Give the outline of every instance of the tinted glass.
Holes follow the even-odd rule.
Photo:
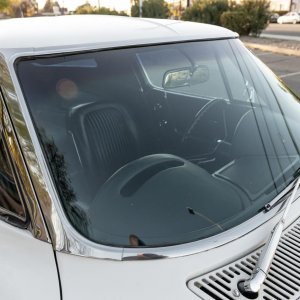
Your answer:
[[[108,245],[133,247],[174,245],[194,241],[223,232],[249,219],[291,183],[299,166],[299,121],[300,109],[299,100],[289,91],[237,41],[233,40],[197,42],[111,50],[54,57],[39,57],[19,61],[17,68],[19,79],[60,198],[67,215],[74,227],[91,240]]]

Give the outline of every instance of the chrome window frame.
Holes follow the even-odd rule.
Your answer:
[[[4,149],[3,150],[7,159],[7,163],[11,171],[14,183],[15,184],[20,203],[22,207],[23,212],[23,216],[3,207],[0,202],[0,218],[9,223],[15,225],[14,221],[10,221],[10,216],[17,219],[18,226],[25,228],[27,224],[28,220],[27,212],[26,207],[24,201],[24,194],[22,186],[20,184],[20,180],[17,172],[16,171],[16,164],[12,158],[7,148],[10,146],[15,149],[15,144],[11,137],[12,133],[12,129],[11,124],[8,117],[7,111],[4,106],[3,98],[1,92],[1,84],[0,87],[0,140],[3,140],[3,145]],[[0,143],[0,147],[2,146]]]
[[[274,221],[282,211],[281,204],[269,211],[262,211],[250,219],[245,222],[217,235],[208,238],[193,242],[172,246],[152,248],[121,248],[107,246],[95,243],[89,240],[77,232],[70,223],[65,214],[49,170],[40,144],[16,74],[15,67],[15,63],[18,59],[46,55],[65,55],[83,52],[125,48],[118,46],[111,47],[100,45],[94,46],[78,47],[74,46],[69,48],[36,50],[32,49],[22,51],[11,55],[7,64],[2,56],[0,56],[0,71],[2,67],[9,74],[4,81],[0,73],[0,83],[4,87],[6,104],[10,113],[17,137],[18,137],[23,154],[34,189],[44,215],[48,230],[55,250],[59,252],[88,257],[113,260],[135,260],[144,259],[173,258],[186,256],[203,252],[216,248],[234,241],[248,234],[264,225],[265,223]],[[292,187],[292,183],[283,191],[270,203],[271,205],[284,196]],[[289,219],[287,225],[294,221],[296,217],[293,216],[293,220]],[[300,205],[299,201],[295,200],[296,206]],[[143,44],[133,46],[148,46]],[[300,197],[300,190],[296,196]]]
[[[0,204],[0,216],[3,216],[5,221],[9,223],[14,224],[13,222],[10,222],[10,216],[15,218],[19,220],[18,224],[22,227],[26,227],[26,225],[28,218],[26,207],[24,203],[24,196],[23,189],[20,183],[19,177],[16,171],[16,164],[12,158],[8,150],[10,144],[12,146],[14,145],[13,141],[7,141],[6,135],[10,133],[10,129],[11,127],[7,124],[6,125],[3,123],[7,123],[7,112],[3,107],[3,101],[1,95],[1,86],[0,88],[0,114],[3,114],[3,119],[6,121],[3,121],[1,115],[0,122],[0,139],[3,140],[3,150],[7,159],[7,164],[12,174],[12,178],[15,185],[20,203],[22,207],[23,213],[25,215],[20,215],[4,207]],[[10,135],[7,139],[11,139]],[[0,148],[2,145],[0,143]]]
[[[51,242],[45,222],[37,200],[35,194],[29,175],[15,131],[5,101],[5,91],[10,93],[12,85],[5,85],[6,81],[4,80],[8,73],[3,58],[0,54],[0,110],[3,115],[3,123],[1,118],[0,121],[0,134],[4,133],[4,142],[12,147],[16,151],[13,153],[9,153],[5,151],[9,157],[9,163],[13,173],[14,178],[17,188],[19,197],[24,210],[25,216],[24,218],[12,213],[9,214],[19,219],[23,223],[17,224],[7,219],[7,222],[13,225],[21,225],[19,227],[29,230],[35,238],[49,243]],[[8,141],[6,138],[7,135]]]

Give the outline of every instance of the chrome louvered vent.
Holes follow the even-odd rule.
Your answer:
[[[268,276],[261,289],[256,299],[273,300],[281,300],[288,299],[295,300],[300,298],[300,223],[299,220],[294,224],[283,235],[273,260]],[[261,248],[245,257],[226,266],[191,280],[188,283],[188,287],[197,295],[202,299],[207,300],[223,300],[248,299],[239,293],[237,289],[237,283],[248,278],[252,271],[259,256]]]

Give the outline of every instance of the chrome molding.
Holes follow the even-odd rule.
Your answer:
[[[38,52],[30,51],[13,55],[7,64],[2,56],[0,59],[0,72],[2,68],[2,76],[0,73],[0,82],[3,88],[5,100],[10,114],[12,118],[13,124],[34,189],[40,204],[53,246],[56,251],[82,256],[105,259],[120,260],[132,260],[149,259],[172,258],[185,256],[198,253],[219,247],[247,235],[266,223],[274,223],[273,217],[280,214],[282,210],[280,205],[268,212],[261,212],[251,219],[237,226],[218,235],[199,241],[181,245],[157,248],[118,248],[101,245],[88,240],[76,231],[69,222],[64,212],[45,160],[43,153],[19,84],[16,75],[14,68],[14,61],[20,57],[46,54],[45,51]],[[271,204],[278,200],[291,188],[292,184],[273,200]],[[292,222],[298,215],[291,215],[287,223]],[[300,210],[300,201],[296,201],[296,205]],[[74,48],[67,51],[78,51],[78,49]],[[51,50],[46,53],[51,55]],[[257,243],[264,243],[262,240]],[[35,211],[36,215],[40,211]]]
[[[29,229],[32,233],[34,237],[46,242],[50,242],[50,238],[37,200],[35,196],[34,190],[23,158],[20,149],[9,115],[4,102],[0,92],[0,105],[4,120],[2,125],[4,134],[6,138],[10,150],[10,155],[12,156],[16,169],[21,186],[23,196],[26,203],[27,210],[31,221]],[[8,71],[4,63],[3,59],[0,55],[0,70],[2,71],[0,74],[0,86],[2,86],[4,94],[9,96],[11,100],[14,100],[14,103],[11,102],[12,107],[16,106],[17,104],[12,85],[6,83],[9,83],[9,76]],[[17,119],[18,121],[21,119]]]
[[[269,235],[270,232],[277,222],[283,213],[283,209],[282,205],[280,205],[268,212],[261,212],[252,218],[241,224],[222,233],[199,241],[170,247],[150,249],[124,249],[123,260],[143,259],[143,257],[151,259],[168,257],[166,258],[180,257],[207,251],[220,247],[234,241],[241,239],[246,235],[251,233],[257,230],[257,235],[260,235],[261,240],[256,239],[256,244],[247,247],[247,251],[251,251],[250,247],[257,247],[263,244]],[[285,225],[287,226],[299,217],[298,208],[300,211],[300,189],[296,195],[297,199],[294,203],[293,212],[290,213],[289,220]],[[285,195],[292,187],[294,183],[292,183],[270,203],[273,204]]]

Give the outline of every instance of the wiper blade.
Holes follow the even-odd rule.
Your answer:
[[[296,179],[300,176],[300,166],[295,172],[293,176],[295,180]]]
[[[279,203],[284,202],[288,199],[290,199],[284,196],[282,197],[274,203],[272,205],[269,203],[267,203],[267,204],[263,206],[261,210],[269,211],[279,204]],[[291,181],[295,181],[300,175],[300,168],[299,168],[294,172],[293,176],[293,180]]]
[[[297,177],[291,196],[286,200],[285,205],[282,216],[278,223],[276,224],[271,233],[269,238],[262,251],[249,279],[242,281],[238,283],[238,288],[243,295],[247,297],[251,297],[255,294],[257,294],[266,278],[271,264],[277,248],[280,241],[281,237],[284,227],[285,221],[291,207],[293,201],[295,200],[297,191],[298,191],[300,184],[300,173],[298,168],[297,173]]]

